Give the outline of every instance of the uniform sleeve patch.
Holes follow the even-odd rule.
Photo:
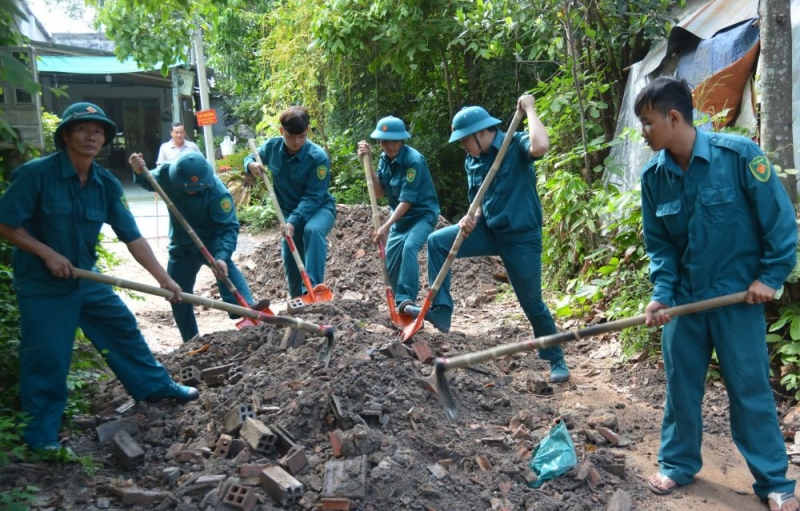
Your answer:
[[[406,178],[409,183],[413,182],[416,176],[416,169],[412,168],[408,168],[406,171]]]
[[[753,158],[749,164],[750,171],[757,180],[761,182],[767,182],[771,175],[771,165],[765,156],[758,156]]]
[[[125,195],[123,195],[120,197],[120,201],[123,206],[126,210],[130,210],[129,205],[127,199]]]
[[[232,202],[230,197],[225,197],[220,200],[220,206],[225,213],[230,213],[233,207]]]
[[[319,166],[316,173],[319,180],[324,180],[327,175],[328,170],[326,166],[322,165],[324,166]]]

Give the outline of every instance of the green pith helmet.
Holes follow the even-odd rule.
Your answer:
[[[451,135],[449,139],[450,143],[458,141],[467,136],[478,132],[484,129],[501,124],[502,121],[492,117],[488,113],[484,108],[477,106],[463,107],[453,118]]]
[[[198,192],[214,186],[213,171],[211,165],[202,154],[194,151],[183,152],[175,161],[169,163],[169,176],[171,181],[176,188],[189,192]]]
[[[111,144],[117,132],[117,128],[114,122],[107,118],[103,110],[96,105],[86,102],[81,102],[70,105],[66,108],[63,113],[54,135],[54,144],[60,149],[65,149],[65,145],[62,134],[65,127],[79,122],[92,121],[96,121],[103,124],[105,132],[104,148]]]
[[[371,138],[379,140],[388,140],[392,141],[409,139],[412,136],[406,131],[404,122],[399,118],[392,116],[387,116],[378,121],[375,130],[371,133]]]

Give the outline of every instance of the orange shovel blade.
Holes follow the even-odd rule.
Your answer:
[[[317,285],[307,294],[300,297],[304,304],[311,304],[333,300],[334,296],[331,290],[323,283]]]
[[[419,314],[412,323],[404,327],[402,333],[403,337],[402,342],[408,342],[413,336],[417,332],[423,327],[424,319],[432,304],[433,297],[436,290],[430,290],[423,303]]]
[[[269,307],[270,301],[267,299],[262,299],[251,306],[250,308],[266,316],[275,316],[274,312]],[[238,321],[235,325],[238,330],[246,327],[257,326],[262,323],[258,319],[247,317],[245,317]]]
[[[400,328],[404,329],[415,322],[415,318],[409,314],[401,313],[396,313],[395,317],[392,319],[394,324]]]

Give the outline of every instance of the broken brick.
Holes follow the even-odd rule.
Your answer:
[[[284,470],[278,466],[270,466],[260,472],[261,487],[277,502],[282,506],[291,507],[302,498],[304,490],[302,484]]]
[[[413,343],[411,347],[415,354],[418,360],[424,364],[429,363],[433,361],[434,357],[433,353],[430,348],[426,342],[420,339]]]
[[[493,468],[489,461],[487,457],[482,455],[477,455],[475,458],[476,462],[482,471],[489,471]]]
[[[133,417],[126,418],[113,421],[102,424],[95,429],[98,436],[98,440],[101,445],[108,443],[119,431],[123,430],[131,435],[135,435],[139,433],[139,428],[137,419]]]
[[[214,453],[215,457],[223,459],[227,458],[231,447],[232,439],[231,435],[221,434],[219,440],[217,441],[216,448]]]
[[[255,418],[256,416],[252,404],[246,402],[245,404],[241,404],[227,412],[223,418],[226,432],[230,435],[234,435],[238,433],[246,418]]]
[[[254,477],[258,477],[260,474],[268,465],[264,464],[245,464],[239,466],[239,473],[241,477],[245,478]]]
[[[112,449],[115,455],[126,470],[132,470],[144,462],[144,450],[131,436],[126,430],[121,430],[117,432],[112,440]]]
[[[196,386],[202,382],[201,372],[197,367],[193,366],[188,366],[180,369],[180,380],[183,385],[192,386]]]
[[[292,475],[299,473],[302,469],[306,467],[308,463],[304,447],[300,445],[296,445],[290,449],[285,456],[278,460],[279,465]]]
[[[271,430],[259,420],[248,417],[245,421],[240,431],[240,436],[254,451],[267,454],[274,450],[277,439]]]
[[[322,497],[344,497],[352,499],[363,500],[366,495],[366,481],[367,469],[366,454],[354,459],[328,461],[325,466]]]
[[[342,457],[342,438],[343,432],[338,429],[330,432],[329,437],[333,454],[336,457]]]
[[[351,501],[347,498],[333,497],[325,497],[321,499],[322,509],[323,511],[327,510],[336,511],[349,511],[351,505]]]
[[[255,506],[257,499],[254,489],[252,487],[248,487],[231,483],[222,499],[224,504],[243,511],[251,511]]]

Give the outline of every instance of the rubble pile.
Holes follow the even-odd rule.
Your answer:
[[[431,378],[433,357],[468,353],[530,336],[529,328],[514,303],[485,312],[503,278],[502,265],[494,257],[455,262],[452,285],[461,309],[454,319],[473,318],[482,326],[479,332],[454,330],[445,335],[427,326],[404,345],[388,318],[377,252],[370,240],[371,213],[368,207],[339,207],[337,223],[331,235],[327,282],[338,298],[306,309],[300,318],[335,327],[335,344],[329,365],[317,361],[326,339],[291,335],[284,328],[268,325],[208,334],[183,345],[178,351],[158,357],[175,379],[201,389],[201,399],[185,405],[135,403],[112,378],[94,399],[94,414],[79,417],[67,428],[64,443],[81,456],[92,455],[96,471],[91,476],[78,465],[14,463],[0,474],[0,483],[7,487],[39,486],[39,509],[243,510],[421,510],[428,511],[497,510],[627,510],[646,490],[640,479],[626,472],[626,453],[641,436],[633,425],[620,423],[617,408],[561,407],[557,394],[574,389],[574,384],[548,384],[548,365],[533,353],[521,353],[446,375],[459,407],[459,420],[451,421],[444,415]],[[558,421],[565,421],[575,445],[579,464],[566,474],[533,489],[536,474],[529,466],[532,451]],[[276,236],[251,253],[242,266],[256,296],[276,296],[286,292]],[[590,340],[567,346],[567,354],[593,350]]]

